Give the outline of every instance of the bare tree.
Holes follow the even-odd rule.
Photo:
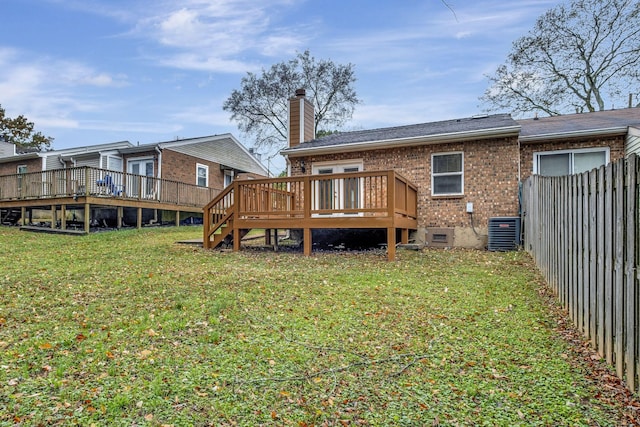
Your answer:
[[[506,62],[497,69],[494,75],[488,77],[491,85],[480,99],[487,107],[488,111],[509,110],[515,114],[529,113],[538,111],[551,115],[573,112],[593,111],[626,105],[629,94],[640,94],[640,3],[636,0],[572,0],[569,5],[559,5],[539,17],[533,29],[525,36],[515,41]]]
[[[260,76],[250,72],[242,78],[240,90],[234,90],[223,106],[224,110],[231,113],[231,119],[236,121],[241,132],[255,137],[255,146],[270,151],[284,147],[287,139],[287,123],[288,99],[294,95],[296,89],[304,88],[310,101],[315,105],[315,128],[317,132],[326,131],[332,126],[339,127],[351,118],[356,104],[360,102],[353,87],[355,80],[353,64],[340,65],[328,60],[315,60],[307,50],[289,61],[275,64],[268,70],[263,69]]]

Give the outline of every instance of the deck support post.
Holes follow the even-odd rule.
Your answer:
[[[51,205],[51,223],[50,227],[51,229],[55,229],[56,228],[57,216],[57,206],[55,205]]]
[[[87,233],[91,232],[90,231],[90,204],[85,202],[84,207],[84,231]]]
[[[21,217],[20,221],[21,221],[23,226],[27,225],[26,224],[26,207],[21,207]]]
[[[178,227],[180,226],[180,211],[178,210],[176,211],[175,212],[175,226]],[[208,215],[205,212],[204,216]]]
[[[271,229],[265,229],[265,246],[270,246],[271,244]]]
[[[241,248],[241,236],[240,229],[235,227],[234,226],[233,233],[233,251],[239,251]]]
[[[138,207],[140,208],[137,208],[137,228],[140,229],[142,228],[142,208]]]
[[[273,247],[274,245],[274,251],[278,251],[279,247],[278,231],[277,227],[275,230],[274,228],[274,242]]]
[[[402,228],[401,231],[401,243],[404,244],[408,244],[409,242],[409,230],[405,228]]]
[[[303,233],[303,247],[304,255],[306,256],[310,256],[312,252],[312,236],[311,229],[309,228],[304,228]]]
[[[61,230],[66,230],[66,206],[67,205],[63,204],[61,206],[60,216],[61,214]]]
[[[117,221],[116,225],[117,229],[121,229],[122,228],[123,218],[123,212],[124,208],[122,206],[118,206],[116,215],[117,217]]]
[[[395,260],[396,244],[396,234],[395,230],[397,230],[393,227],[389,227],[388,229],[387,227],[387,256],[389,261],[391,261]]]

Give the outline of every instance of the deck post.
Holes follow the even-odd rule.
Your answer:
[[[116,225],[117,229],[121,229],[122,228],[123,216],[123,209],[125,209],[121,206],[118,206],[117,209],[117,223]]]
[[[85,182],[85,191],[84,195],[87,196],[89,196],[91,194],[90,189],[91,189],[90,182],[90,168],[88,167],[84,167],[85,177],[84,176]],[[86,231],[88,232],[88,228]]]
[[[388,260],[391,261],[395,260],[396,244],[396,230],[394,227],[390,227],[388,228],[387,229],[387,252]]]
[[[137,209],[137,228],[140,229],[142,228],[142,209],[143,208],[139,207]]]
[[[401,243],[404,244],[408,244],[409,242],[409,230],[405,228],[402,228],[401,231]]]
[[[66,206],[67,205],[63,204],[61,206],[61,228],[62,230],[66,230]]]
[[[270,246],[271,244],[271,229],[265,229],[265,246]]]
[[[175,212],[175,226],[178,227],[180,226],[180,211],[178,210],[176,211]],[[204,217],[208,217],[207,213],[205,211],[204,213]]]
[[[304,228],[303,233],[303,247],[304,255],[306,256],[310,256],[312,252],[312,236],[311,229],[309,228]]]
[[[241,238],[240,229],[234,226],[233,231],[233,251],[239,251],[241,248]]]
[[[51,229],[55,229],[56,228],[57,216],[56,218],[57,210],[57,206],[55,205],[51,205],[51,223],[50,227]]]
[[[84,207],[84,231],[87,233],[91,232],[90,231],[90,204],[85,202]]]
[[[20,221],[21,221],[23,226],[27,225],[26,224],[26,207],[21,207],[21,217]]]

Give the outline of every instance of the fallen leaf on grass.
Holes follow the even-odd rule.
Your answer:
[[[147,358],[148,357],[152,354],[152,351],[147,349],[145,349],[138,353],[139,357],[143,359]]]

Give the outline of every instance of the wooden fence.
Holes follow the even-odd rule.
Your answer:
[[[640,224],[638,199],[640,179],[637,156],[631,155],[627,159],[578,175],[559,177],[532,176],[523,184],[523,197],[524,241],[525,249],[531,253],[543,274],[576,325],[602,357],[615,368],[617,374],[633,392],[639,392],[640,352],[640,335],[638,331],[640,295],[640,277],[638,273]]]

